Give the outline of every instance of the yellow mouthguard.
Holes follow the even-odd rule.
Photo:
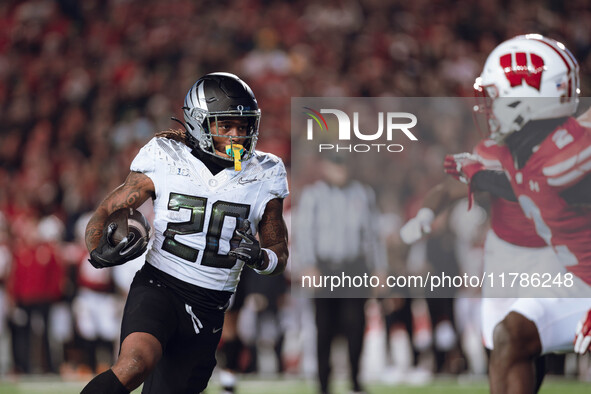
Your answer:
[[[227,154],[234,159],[234,168],[237,172],[241,170],[241,157],[244,151],[244,149],[242,145],[238,144],[234,144],[230,145],[226,145],[226,154]]]

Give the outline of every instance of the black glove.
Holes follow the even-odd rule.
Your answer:
[[[96,268],[102,268],[121,265],[142,255],[147,248],[148,243],[146,239],[140,238],[134,241],[135,235],[130,233],[115,246],[112,237],[117,227],[117,223],[110,223],[104,230],[98,246],[90,254],[89,262]]]
[[[262,250],[259,242],[252,233],[249,220],[245,220],[242,227],[240,229],[236,229],[235,233],[241,240],[238,246],[229,251],[228,255],[244,261],[246,265],[254,269],[260,270],[263,268],[264,260],[263,250]]]

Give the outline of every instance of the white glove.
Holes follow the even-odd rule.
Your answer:
[[[416,216],[403,225],[400,231],[400,236],[403,242],[407,244],[411,244],[416,242],[422,238],[424,234],[429,234],[431,230],[431,224],[435,217],[434,211],[429,208],[421,208],[418,212]]]
[[[574,345],[574,351],[579,354],[584,354],[590,349],[591,343],[591,310],[589,310],[585,316],[579,321],[576,329],[576,333]]]

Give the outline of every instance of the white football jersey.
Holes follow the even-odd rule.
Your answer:
[[[150,264],[182,281],[208,289],[228,291],[235,291],[243,265],[242,261],[229,257],[230,242],[238,225],[238,218],[250,220],[254,235],[267,203],[272,199],[285,197],[289,194],[285,167],[281,159],[271,154],[258,152],[249,160],[242,162],[242,171],[236,171],[231,167],[223,170],[214,176],[204,164],[191,153],[191,149],[183,143],[167,138],[155,137],[142,148],[130,166],[131,171],[144,173],[153,181],[156,197],[154,201],[154,239],[146,258]]]

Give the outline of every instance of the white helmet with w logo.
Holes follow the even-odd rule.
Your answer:
[[[579,99],[579,67],[577,61],[564,45],[556,41],[537,34],[530,34],[515,37],[500,44],[491,53],[487,59],[483,71],[474,84],[476,96],[482,98],[483,102],[476,106],[475,110],[486,113],[491,137],[500,142],[508,135],[521,129],[528,121],[569,116],[576,111]]]

